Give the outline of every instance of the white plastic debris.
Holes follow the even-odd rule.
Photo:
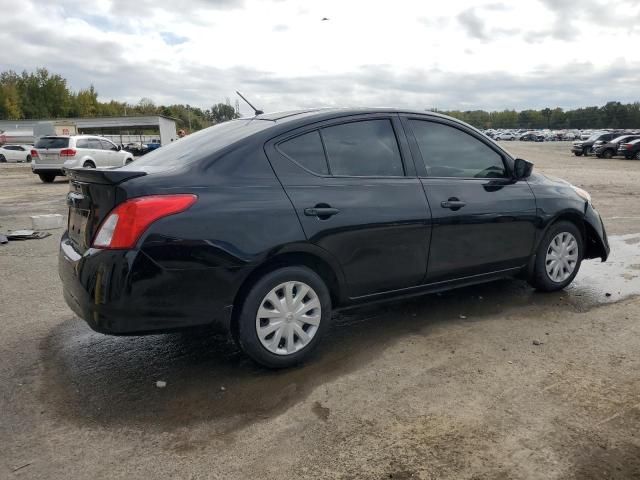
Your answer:
[[[61,228],[63,225],[63,216],[59,214],[46,214],[42,215],[35,215],[30,217],[32,225],[32,230],[47,230]]]
[[[165,388],[168,382],[159,380],[159,381],[156,382],[156,387],[161,388]]]

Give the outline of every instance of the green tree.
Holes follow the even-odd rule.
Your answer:
[[[210,113],[212,122],[215,123],[219,123],[230,120],[238,118],[239,116],[231,105],[223,103],[219,103],[212,106]]]

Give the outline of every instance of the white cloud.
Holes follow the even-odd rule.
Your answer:
[[[520,108],[561,105],[565,107],[600,104],[613,99],[640,100],[639,70],[640,6],[636,1],[618,0],[605,3],[589,0],[580,3],[550,0],[498,3],[494,1],[452,0],[446,2],[309,0],[303,4],[290,0],[198,0],[179,2],[164,0],[100,0],[95,2],[27,0],[0,0],[0,68],[20,70],[43,66],[68,78],[74,89],[93,83],[103,99],[136,101],[144,95],[160,103],[187,103],[206,107],[241,90],[267,110],[326,105],[394,105],[418,108]]]

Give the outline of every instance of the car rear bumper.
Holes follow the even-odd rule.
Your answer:
[[[229,327],[235,293],[231,288],[237,282],[229,282],[229,275],[240,275],[240,272],[229,272],[229,269],[218,268],[183,270],[173,270],[162,268],[141,250],[109,250],[89,249],[83,254],[78,253],[65,232],[60,243],[59,260],[59,274],[63,284],[64,298],[70,308],[94,330],[102,333],[118,335],[136,335],[161,332],[203,325],[214,325],[225,330]]]
[[[34,163],[32,160],[31,165],[32,172],[35,174],[46,173],[53,173],[57,175],[64,175],[63,168],[63,164],[50,164]]]

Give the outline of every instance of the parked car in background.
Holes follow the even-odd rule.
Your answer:
[[[609,248],[603,223],[587,192],[564,181],[532,172],[532,164],[513,156],[473,127],[441,114],[391,109],[326,109],[258,115],[254,118],[233,120],[199,131],[118,169],[70,169],[69,227],[60,241],[59,268],[66,303],[96,331],[111,334],[142,334],[200,325],[218,326],[228,330],[246,354],[267,367],[288,367],[306,359],[325,334],[331,335],[332,309],[404,295],[414,295],[520,275],[541,291],[558,291],[572,282],[584,258],[608,258]]]
[[[640,135],[623,135],[613,139],[609,142],[604,143],[600,144],[594,144],[594,153],[600,158],[610,158],[617,154],[619,146],[623,143],[627,143],[633,140],[640,139]]]
[[[636,139],[620,144],[617,151],[617,154],[623,156],[627,159],[633,159],[640,160],[640,139]]]
[[[527,132],[521,135],[520,134],[519,140],[521,141],[525,141],[542,142],[545,140],[545,136],[541,133],[537,132]]]
[[[593,148],[596,143],[599,145],[610,141],[614,138],[618,136],[618,133],[612,132],[601,131],[592,133],[590,137],[586,140],[573,143],[571,150],[576,156],[589,155],[592,151]]]
[[[493,137],[495,140],[499,140],[512,141],[516,139],[516,135],[514,133],[510,132],[502,132]]]
[[[0,148],[0,163],[11,162],[31,162],[32,159],[31,154],[31,149],[34,147],[30,145],[2,145]]]
[[[112,142],[105,138],[87,135],[77,135],[75,136],[46,136],[39,139],[31,151],[32,161],[32,172],[38,175],[43,182],[48,183],[53,182],[56,176],[64,175],[67,169],[79,167],[87,168],[108,167],[119,167],[133,161],[133,155],[123,150]]]

